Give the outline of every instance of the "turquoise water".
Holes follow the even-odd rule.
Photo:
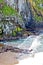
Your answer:
[[[17,59],[19,59],[20,60],[26,58],[24,57],[29,57],[35,54],[36,53],[38,53],[43,52],[43,34],[41,34],[37,36],[33,35],[30,36],[24,39],[15,40],[7,41],[3,42],[4,44],[15,47],[22,49],[24,49],[28,50],[28,54],[27,51],[24,51],[24,53],[18,53]],[[29,49],[32,49],[32,52],[29,52]]]
[[[25,39],[18,39],[20,40],[16,40],[6,41],[1,42],[7,45],[11,45],[15,47],[15,46],[18,47],[18,45],[22,44],[23,43]]]
[[[39,44],[39,41],[41,45],[37,46],[37,51],[38,51],[42,52],[43,50],[43,34],[40,34],[38,37],[38,40],[37,37],[38,36],[33,35],[30,36],[24,39],[15,40],[11,41],[5,41],[4,44],[9,45],[13,45],[11,46],[18,47],[24,49],[29,49],[29,47],[33,44],[31,43],[35,42],[35,44]],[[33,40],[35,40],[36,38],[37,42]],[[34,47],[36,46],[34,45],[33,45]]]

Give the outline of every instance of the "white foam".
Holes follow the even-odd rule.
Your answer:
[[[40,53],[37,53],[33,56],[35,57],[29,57],[25,59],[20,61],[19,64],[16,65],[28,65],[26,64],[31,65],[43,65],[43,52],[38,52]]]
[[[32,35],[28,37],[24,40],[25,41],[18,46],[18,47],[24,49],[29,49],[29,47],[32,43],[35,38],[35,37],[36,36]]]
[[[35,49],[41,45],[40,41],[39,40],[39,36],[35,36],[37,37],[33,40],[32,44],[29,49]]]
[[[40,40],[40,36],[36,36],[33,41],[31,47],[30,45],[29,50],[33,49],[34,52],[33,51],[34,56],[30,56],[32,57],[28,56],[29,57],[22,60],[19,61],[19,64],[16,65],[28,65],[26,64],[31,65],[43,65],[43,52],[39,52],[34,54],[34,53],[37,49],[41,44],[39,38]],[[24,44],[20,45],[22,46],[26,44],[25,43],[28,41],[26,40]],[[28,39],[29,41],[29,38]]]

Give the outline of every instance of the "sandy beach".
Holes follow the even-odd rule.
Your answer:
[[[13,52],[7,51],[9,52],[0,53],[0,65],[13,65],[18,64],[18,60],[16,59],[17,55],[18,54]]]
[[[1,44],[0,45],[0,65],[14,65],[19,64],[19,60],[23,58],[26,58],[28,56],[23,54],[22,56],[22,52],[25,51],[23,49],[19,49],[19,48],[7,45]],[[19,58],[19,59],[18,60],[18,58]]]

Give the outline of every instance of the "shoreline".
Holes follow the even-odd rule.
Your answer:
[[[15,65],[15,64],[18,64],[19,62],[17,58],[18,57],[18,53],[12,52],[10,51],[11,50],[11,46],[9,46],[9,47],[7,45],[4,45],[4,44],[0,44],[0,65]],[[7,51],[7,49],[10,49]],[[7,48],[8,47],[8,48]]]
[[[21,54],[22,56],[22,53],[26,54],[24,53],[29,50],[24,49],[20,49],[15,47],[2,44],[0,44],[0,65],[15,65],[19,63],[19,57],[22,57],[18,55]],[[26,58],[25,56],[24,58]]]
[[[0,53],[9,52],[7,51],[18,53],[30,54],[28,53],[32,51],[31,50],[23,49],[19,48],[14,46],[14,47],[10,45],[9,47],[9,45],[1,44],[0,45]]]

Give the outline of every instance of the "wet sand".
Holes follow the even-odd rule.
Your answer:
[[[22,59],[27,58],[27,53],[25,56],[25,54],[27,50],[24,49],[20,49],[12,46],[1,44],[0,45],[0,65],[14,65],[19,64],[19,60]]]
[[[18,60],[16,59],[17,55],[17,53],[8,51],[9,52],[0,53],[0,65],[14,65],[18,64]]]

